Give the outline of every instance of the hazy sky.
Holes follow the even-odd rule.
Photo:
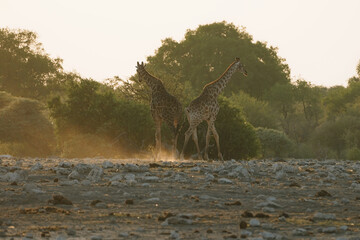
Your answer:
[[[244,26],[255,40],[265,41],[270,45],[279,48],[278,55],[285,59],[291,70],[291,75],[295,80],[300,77],[314,84],[327,86],[346,85],[348,79],[356,74],[355,70],[360,58],[360,0],[189,0],[174,1],[168,0],[22,0],[0,0],[0,27],[28,29],[37,32],[45,50],[52,57],[61,57],[64,61],[63,66],[65,70],[78,72],[84,77],[90,77],[99,81],[117,75],[125,79],[134,74],[136,61],[146,61],[146,57],[154,54],[155,50],[161,46],[161,40],[170,37],[178,41],[182,39],[187,29],[195,29],[201,24],[206,24],[225,20],[240,27]]]

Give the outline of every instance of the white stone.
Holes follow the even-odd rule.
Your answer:
[[[337,227],[325,227],[327,228],[323,228],[322,231],[324,233],[335,233],[337,229],[335,228]]]
[[[92,169],[87,177],[87,179],[93,182],[97,182],[101,180],[104,173],[102,168],[98,167],[99,166],[94,166],[94,168]]]
[[[258,219],[254,219],[254,218],[250,220],[249,225],[252,227],[259,227],[260,225],[260,221]]]
[[[264,239],[268,239],[271,240],[276,238],[276,235],[270,232],[265,232],[267,231],[261,233],[261,234]]]
[[[87,186],[91,185],[91,181],[90,181],[86,179],[82,181],[81,180],[81,185],[86,186]]]
[[[38,162],[36,163],[32,166],[30,170],[33,171],[42,170],[43,169],[43,165],[40,163]]]
[[[306,236],[308,235],[308,231],[306,229],[302,228],[298,228],[294,230],[292,231],[294,232],[292,232],[294,236]]]
[[[124,177],[120,174],[116,174],[110,178],[110,181],[121,181],[123,178]]]
[[[68,179],[72,179],[70,180],[75,179],[80,180],[82,177],[77,170],[73,170],[68,176]]]
[[[71,168],[72,164],[69,162],[60,162],[58,165],[58,167],[63,168]]]
[[[102,166],[104,169],[113,168],[114,166],[114,164],[112,162],[108,161],[104,161],[102,164]]]
[[[155,176],[144,176],[142,180],[146,182],[158,182],[160,180],[159,177]]]
[[[205,180],[206,182],[210,182],[214,180],[215,178],[212,174],[208,173],[206,173],[205,176]]]
[[[145,200],[145,202],[149,202],[153,203],[161,201],[160,200],[160,198],[152,198]]]
[[[179,239],[179,237],[180,237],[178,232],[174,230],[173,229],[170,233],[170,239]]]
[[[91,165],[83,163],[81,163],[77,164],[74,168],[74,170],[76,170],[79,174],[84,175],[88,175],[93,168],[94,166],[95,165]]]
[[[341,231],[347,231],[348,230],[348,226],[344,225],[339,228]]]
[[[315,220],[335,220],[336,218],[335,214],[328,214],[317,212],[316,214],[315,212],[314,219]]]
[[[30,193],[46,193],[40,189],[36,184],[32,183],[28,183],[24,185],[23,188],[24,191]]]
[[[219,180],[218,178],[218,183],[223,184],[233,184],[233,181],[229,179],[225,178],[220,178]]]

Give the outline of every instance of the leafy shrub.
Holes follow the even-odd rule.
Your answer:
[[[265,157],[283,157],[288,155],[292,150],[294,144],[293,143],[287,136],[284,132],[278,130],[272,129],[268,129],[259,127],[256,130],[257,135],[260,140],[262,148],[262,155]]]
[[[150,113],[149,107],[143,104],[118,97],[112,89],[100,89],[101,84],[97,82],[90,80],[81,79],[80,81],[70,83],[67,92],[67,98],[64,102],[58,97],[53,98],[48,104],[51,114],[55,121],[59,140],[59,147],[63,154],[75,156],[78,154],[83,155],[82,151],[78,152],[69,145],[69,142],[74,142],[81,145],[81,138],[90,145],[95,142],[89,142],[90,135],[99,140],[98,146],[104,146],[96,149],[96,155],[108,156],[110,152],[109,147],[105,147],[109,142],[114,147],[121,149],[123,154],[146,149],[148,145],[153,143],[154,139],[154,128]],[[95,153],[88,151],[89,155],[94,155]],[[118,155],[118,150],[113,152]],[[74,135],[81,135],[77,137]]]
[[[360,160],[360,149],[356,147],[352,147],[354,148],[347,149],[346,154],[346,158],[350,160]]]
[[[261,127],[277,129],[279,126],[279,120],[280,118],[273,108],[270,107],[268,103],[257,99],[244,92],[239,92],[238,94],[234,94],[229,98],[231,105],[241,110],[247,121],[248,121],[255,127]]]
[[[55,138],[53,126],[47,117],[44,112],[44,108],[40,102],[38,101],[25,98],[14,97],[5,92],[0,92],[0,151],[10,154],[20,156],[45,156],[50,155],[53,153],[55,146]]]

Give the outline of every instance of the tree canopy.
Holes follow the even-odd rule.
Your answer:
[[[183,40],[178,42],[170,38],[163,40],[161,45],[156,51],[155,56],[148,56],[148,68],[158,77],[167,82],[179,82],[183,87],[183,95],[189,95],[189,93],[198,95],[205,84],[218,78],[234,60],[234,58],[239,56],[249,75],[246,78],[237,73],[232,78],[225,90],[225,95],[229,96],[234,92],[241,90],[257,98],[263,98],[264,94],[273,86],[277,83],[285,84],[290,82],[290,70],[284,59],[277,55],[277,48],[269,47],[263,42],[254,42],[253,37],[246,32],[244,28],[240,29],[234,25],[224,22],[218,22],[211,24],[201,25],[195,30],[188,30]]]
[[[0,31],[0,89],[8,92],[14,95],[39,99],[48,93],[48,89],[58,80],[58,75],[62,69],[62,60],[58,58],[52,59],[44,50],[41,45],[37,40],[37,34],[31,31],[23,30],[10,30],[6,28],[2,28]]]

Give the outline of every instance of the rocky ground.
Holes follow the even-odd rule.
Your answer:
[[[360,239],[360,162],[328,160],[324,161],[285,159],[213,162],[195,161],[166,161],[154,162],[150,160],[128,159],[69,159],[53,158],[41,159],[15,158],[11,156],[0,156],[0,238],[5,239],[181,239],[351,239]]]

